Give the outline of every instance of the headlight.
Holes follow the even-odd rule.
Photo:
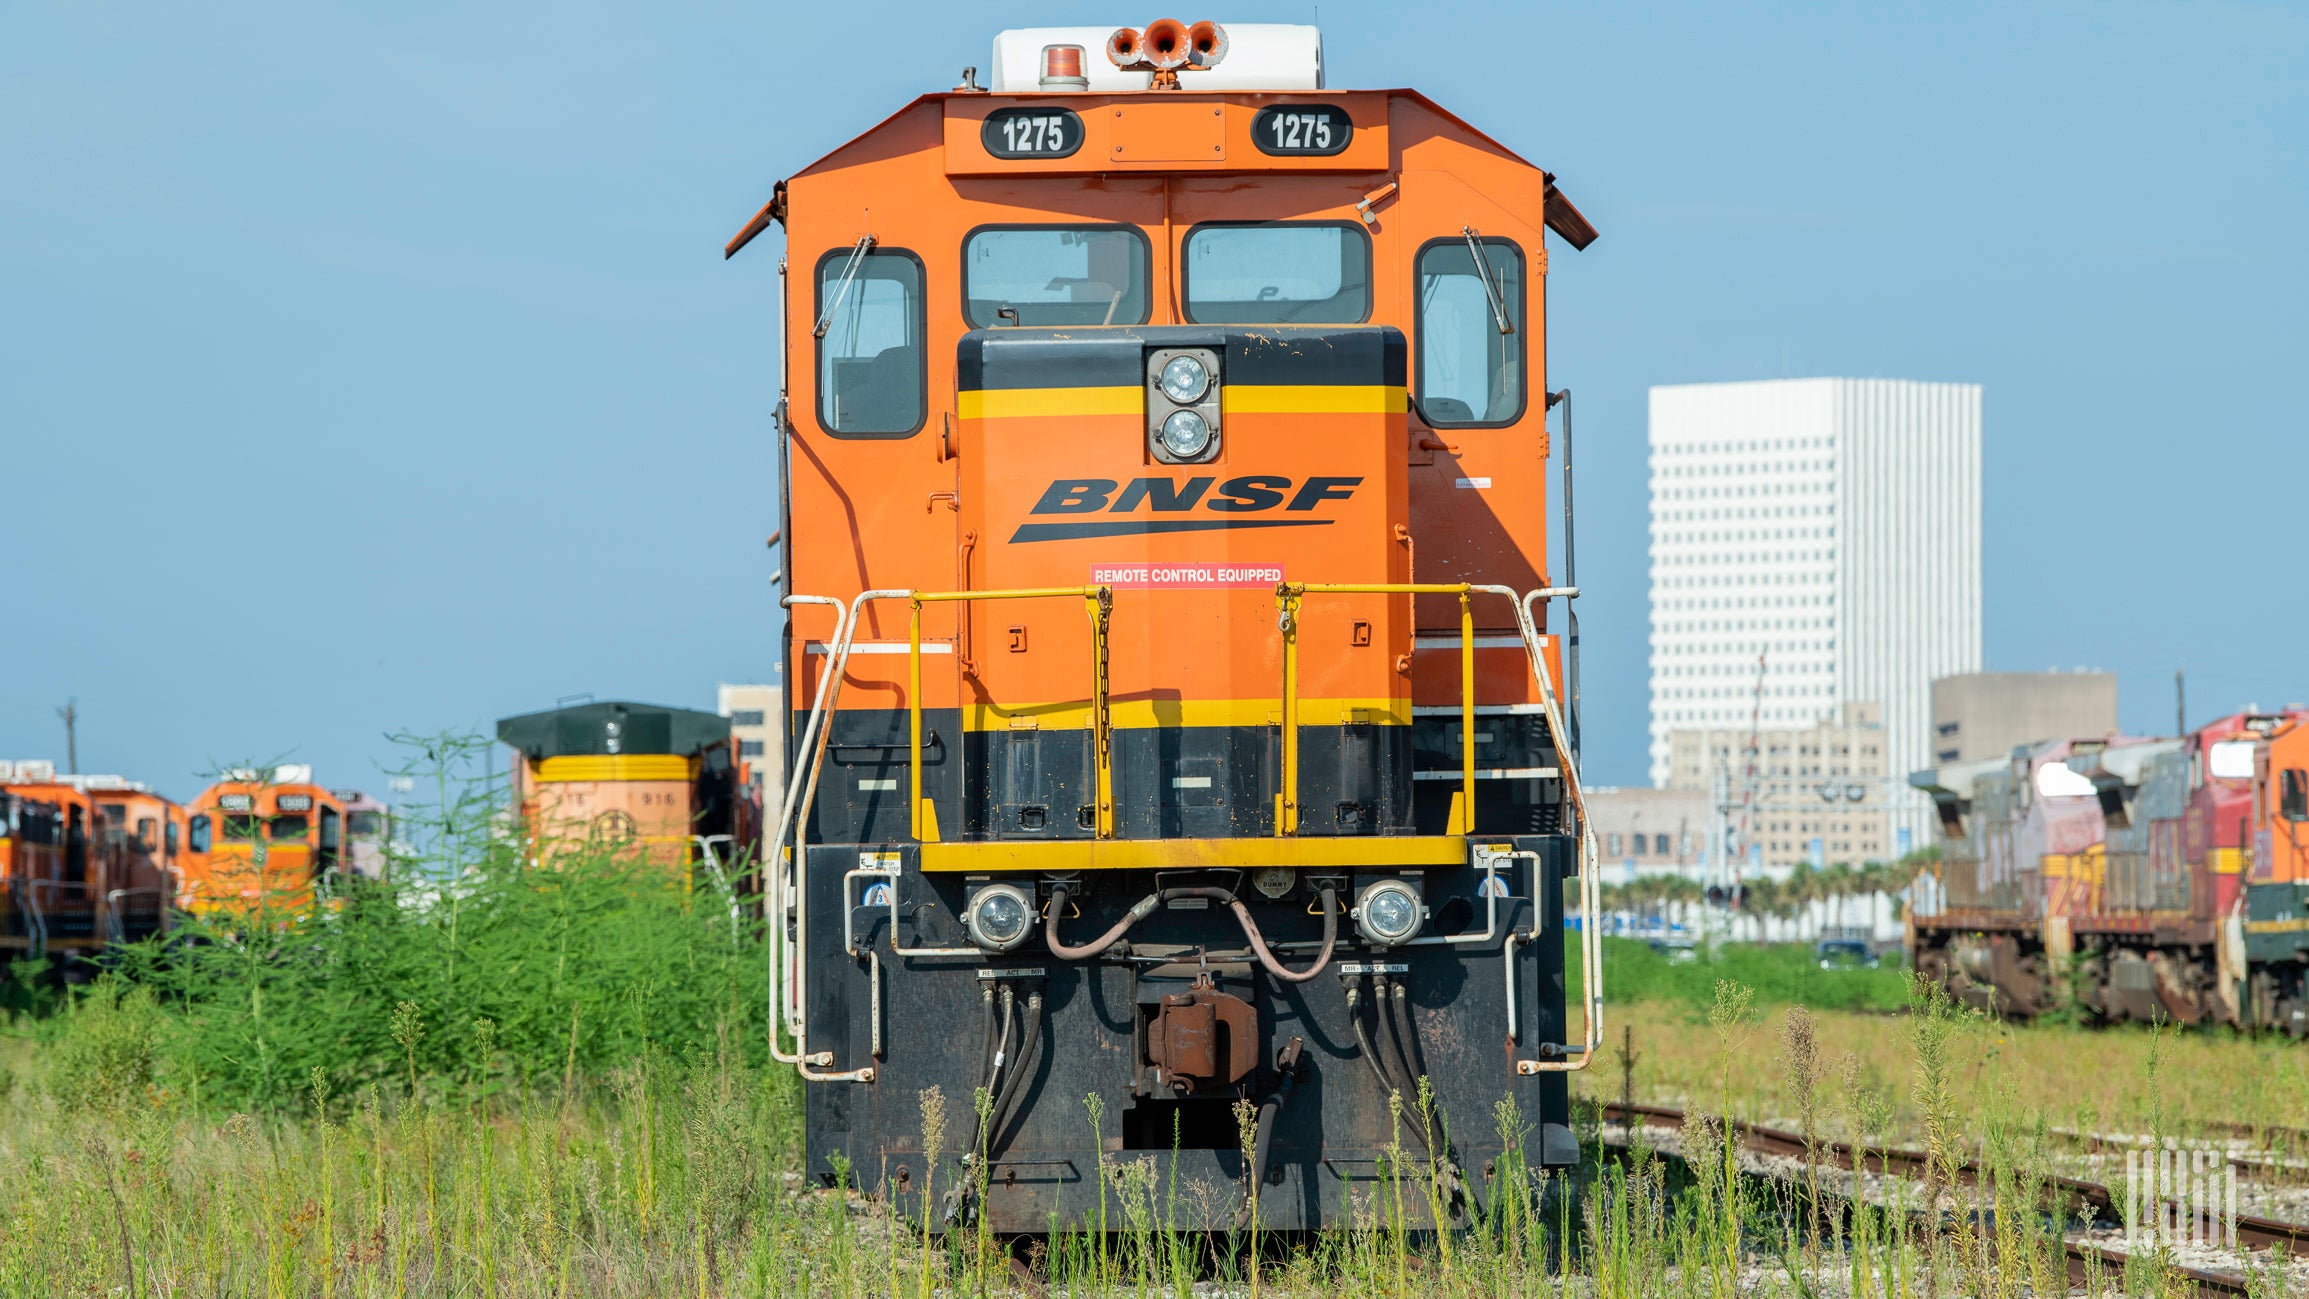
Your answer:
[[[966,932],[973,943],[989,952],[1006,952],[1020,945],[1029,934],[1034,911],[1032,900],[1023,890],[1009,884],[991,884],[977,891],[966,905],[963,919]]]
[[[1164,395],[1183,407],[1200,402],[1209,387],[1209,374],[1201,361],[1190,355],[1182,355],[1171,358],[1160,372],[1159,385]]]
[[[1184,459],[1200,456],[1210,446],[1211,436],[1208,424],[1198,412],[1182,409],[1170,415],[1161,425],[1161,438],[1165,448],[1175,456]]]
[[[1401,880],[1384,880],[1366,887],[1359,897],[1355,913],[1357,931],[1367,941],[1382,946],[1395,946],[1413,937],[1422,925],[1424,909],[1415,891]]]

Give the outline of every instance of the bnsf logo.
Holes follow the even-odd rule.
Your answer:
[[[1347,500],[1362,477],[1311,477],[1291,493],[1292,478],[1276,476],[1248,476],[1229,479],[1212,495],[1213,477],[1194,477],[1182,483],[1166,478],[1136,478],[1124,487],[1115,480],[1095,479],[1059,480],[1052,482],[1031,512],[1037,514],[1127,513],[1144,506],[1151,511],[1177,513],[1201,508],[1218,512],[1256,512],[1276,509],[1289,495],[1288,511],[1309,511],[1325,500]]]
[[[1132,479],[1127,483],[1105,479],[1053,480],[1030,511],[1037,516],[1074,516],[1080,523],[1023,523],[1010,540],[1017,543],[1123,535],[1256,528],[1328,525],[1333,520],[1317,518],[1239,518],[1243,514],[1314,512],[1323,502],[1348,500],[1362,477],[1311,477],[1296,486],[1289,476],[1251,475],[1219,481],[1213,477]],[[1200,513],[1230,517],[1176,517]],[[1144,517],[1114,518],[1118,515],[1140,515]]]

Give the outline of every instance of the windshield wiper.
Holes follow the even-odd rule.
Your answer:
[[[823,338],[829,329],[831,321],[845,299],[848,290],[862,265],[863,258],[876,242],[875,236],[865,235],[858,240],[836,286],[836,293],[815,325],[813,332],[813,338]]]
[[[1514,325],[1504,310],[1503,286],[1494,286],[1492,268],[1479,233],[1471,227],[1463,227],[1462,232],[1471,254],[1478,277],[1500,333],[1504,335],[1514,333]]]

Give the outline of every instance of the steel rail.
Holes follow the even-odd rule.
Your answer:
[[[1814,1138],[1810,1148],[1841,1169],[1912,1178],[1924,1178],[1930,1159],[1928,1152],[1897,1147],[1855,1146],[1825,1138]],[[2080,1203],[2091,1207],[2096,1221],[2121,1222],[2115,1198],[2104,1184],[2050,1175],[2041,1179],[2050,1208]],[[1747,1147],[1760,1153],[1797,1158],[1806,1157],[1807,1145],[1801,1134],[1733,1118],[1728,1125]],[[1686,1112],[1669,1107],[1640,1105],[1626,1106],[1615,1102],[1605,1106],[1605,1113],[1669,1119],[1681,1123]],[[1957,1161],[1944,1166],[1958,1185],[1977,1186],[1990,1176],[1990,1171],[1975,1161]]]
[[[1832,1140],[1814,1139],[1810,1148],[1838,1168],[1914,1179],[1923,1177],[1931,1157],[1926,1152],[1895,1147],[1856,1147]],[[2075,1202],[2092,1206],[2096,1220],[2121,1224],[2113,1194],[2104,1184],[2049,1175],[2041,1180],[2047,1197],[2056,1209]],[[2280,1248],[2296,1257],[2309,1252],[2309,1227],[2241,1216],[2236,1219],[2239,1244],[2252,1248]],[[1727,1125],[1745,1147],[1760,1154],[1804,1158],[1808,1150],[1801,1134],[1735,1119]],[[2070,1281],[2082,1284],[2091,1265],[2122,1273],[2126,1254],[2084,1242],[2067,1241]],[[1652,1118],[1682,1124],[1688,1112],[1673,1107],[1612,1102],[1602,1106],[1602,1113],[1622,1120]],[[2186,1267],[2176,1269],[2201,1292],[2243,1295],[2249,1293],[2242,1278]],[[1979,1186],[1988,1172],[1974,1160],[1946,1166],[1959,1186]]]

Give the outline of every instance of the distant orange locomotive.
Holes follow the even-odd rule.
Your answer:
[[[179,872],[185,810],[143,786],[114,776],[55,775],[52,762],[9,763],[9,774],[0,777],[0,953],[90,953],[116,942],[132,941],[164,929]]]
[[[1116,1098],[1104,1151],[1166,1151],[1163,1176],[1208,1187],[1264,1185],[1261,1220],[1284,1229],[1338,1223],[1380,1168],[1390,1139],[1388,1098],[1429,1086],[1457,1126],[1430,1140],[1457,1218],[1497,1191],[1469,1170],[1507,1165],[1482,1116],[1510,1095],[1532,1121],[1530,1165],[1574,1160],[1563,1072],[1586,1064],[1601,1026],[1593,932],[1577,934],[1586,977],[1577,1037],[1565,1010],[1563,880],[1594,880],[1547,601],[1547,416],[1544,231],[1583,248],[1596,234],[1544,173],[1415,91],[1328,91],[1313,28],[1165,22],[1145,29],[1010,31],[997,37],[993,86],[927,95],[783,183],[728,252],[780,222],[787,241],[782,422],[794,731],[775,840],[792,851],[769,899],[781,976],[779,1053],[811,1080],[807,1145],[816,1173],[840,1155],[871,1190],[901,1197],[925,1181],[914,1106],[921,1088],[987,1093],[988,1190],[946,1210],[1029,1231],[1096,1207],[1102,1154],[1082,1129],[1085,1091]],[[1259,1139],[1245,1168],[1233,1106],[1259,1106]],[[1222,1227],[1236,1209],[1186,1193]]]
[[[270,772],[238,772],[206,788],[190,806],[187,853],[179,905],[189,911],[294,911],[311,905],[316,885],[327,892],[333,878],[349,873],[344,797],[313,782],[309,766],[286,766]]]

